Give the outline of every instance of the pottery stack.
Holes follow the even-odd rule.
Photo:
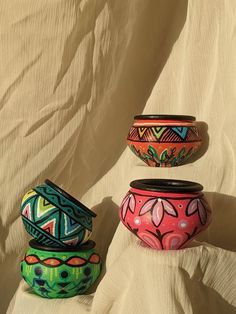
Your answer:
[[[208,227],[211,221],[211,209],[202,191],[203,187],[201,184],[189,181],[152,178],[135,180],[130,183],[130,189],[124,198],[119,209],[119,214],[121,222],[147,246],[160,250],[178,249],[185,248],[197,235]],[[129,131],[127,139],[127,143],[132,152],[150,167],[173,167],[183,165],[194,154],[200,149],[202,143],[195,117],[183,115],[139,115],[134,117],[134,122]]]
[[[50,298],[65,298],[84,293],[93,284],[100,274],[101,268],[100,256],[95,251],[95,242],[89,240],[92,233],[92,220],[97,215],[76,199],[49,180],[46,180],[44,184],[37,186],[27,192],[23,198],[21,206],[21,215],[26,231],[34,238],[29,243],[29,248],[21,262],[21,272],[22,276],[35,293],[43,297]]]

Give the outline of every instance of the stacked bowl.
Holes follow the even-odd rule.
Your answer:
[[[44,184],[37,186],[27,192],[23,198],[21,206],[21,216],[26,230],[34,239],[29,241],[29,248],[24,258],[21,262],[21,273],[23,278],[27,282],[34,292],[43,297],[52,298],[62,298],[71,297],[78,294],[83,294],[95,281],[99,275],[101,270],[100,256],[95,251],[95,242],[90,240],[92,229],[92,220],[97,215],[76,199],[49,180],[46,180]]]
[[[130,183],[130,187],[121,204],[119,210],[120,219],[127,229],[141,239],[143,244],[157,250],[173,250],[185,248],[196,236],[207,228],[211,222],[212,218],[212,211],[202,191],[204,187],[198,183],[184,180],[152,178],[135,180]],[[150,167],[176,167],[185,164],[191,156],[198,152],[202,144],[202,140],[195,117],[187,115],[161,115],[152,114],[148,115],[138,115],[134,117],[134,121],[129,131],[127,138],[127,144],[133,153]]]

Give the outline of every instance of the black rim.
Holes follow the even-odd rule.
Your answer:
[[[49,185],[51,188],[55,190],[61,194],[66,198],[82,209],[90,214],[91,216],[96,217],[97,215],[76,199],[65,191],[59,187],[54,183],[48,179],[46,179],[45,182],[45,184]]]
[[[198,192],[203,190],[203,186],[201,184],[194,182],[182,180],[160,179],[141,179],[139,180],[131,181],[130,186],[133,188],[149,191],[162,192],[176,193],[177,192]]]
[[[137,115],[133,118],[136,120],[179,120],[190,121],[194,121],[197,119],[193,116],[185,115],[171,115],[163,114],[159,115],[151,114],[149,115]]]
[[[30,247],[36,249],[45,251],[62,252],[68,252],[66,251],[76,252],[85,251],[93,249],[95,246],[95,242],[90,240],[85,243],[80,245],[81,246],[73,247],[59,247],[50,247],[42,245],[35,240],[33,239],[29,241],[29,243]]]

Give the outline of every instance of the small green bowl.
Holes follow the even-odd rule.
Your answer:
[[[30,240],[29,245],[30,247],[21,263],[21,273],[23,278],[35,293],[45,298],[66,298],[85,293],[93,284],[100,274],[101,270],[101,265],[100,256],[94,251],[95,242],[89,241],[78,248],[65,249],[42,246],[34,240]]]

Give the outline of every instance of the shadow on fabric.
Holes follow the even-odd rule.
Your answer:
[[[105,262],[108,249],[111,242],[114,234],[119,223],[118,206],[113,202],[111,197],[105,197],[101,203],[97,205],[92,208],[93,211],[98,214],[94,221],[94,225],[93,229],[92,238],[96,243],[96,250],[101,257],[102,261],[102,271],[100,276],[96,282],[87,293],[89,294],[95,292],[96,289],[99,283],[102,279],[106,271],[106,267]]]
[[[231,196],[214,192],[204,192],[205,195],[211,206],[213,212],[212,215],[212,222],[208,229],[202,234],[197,237],[198,241],[205,241],[215,246],[228,250],[236,252],[236,234],[235,229],[236,231],[236,197]]]
[[[86,113],[86,117],[81,131],[77,139],[76,150],[73,157],[72,168],[77,170],[73,174],[74,179],[70,185],[70,192],[81,196],[102,177],[106,174],[117,161],[126,147],[126,138],[134,116],[142,112],[150,94],[158,78],[185,23],[187,14],[187,0],[171,1],[160,0],[158,1],[141,1],[136,8],[133,2],[115,1],[109,1],[105,3],[112,17],[109,25],[113,34],[106,58],[100,58],[99,63],[99,71],[104,75],[96,83],[96,89],[91,110]],[[83,186],[78,189],[80,181],[83,180]],[[63,173],[58,180],[62,181]],[[120,43],[119,50],[116,43]],[[121,20],[116,21],[119,15]]]
[[[231,305],[216,291],[212,288],[205,285],[200,281],[193,278],[191,279],[186,271],[179,269],[182,274],[187,296],[191,305],[192,313],[197,314],[209,313],[220,314],[235,314],[235,306]],[[181,313],[180,306],[181,302],[178,299],[174,300],[177,309],[179,309],[178,313]]]
[[[191,157],[187,160],[186,164],[193,163],[197,160],[199,159],[206,153],[209,146],[209,142],[208,127],[207,123],[202,121],[198,121],[195,123],[198,129],[200,137],[202,140],[202,144],[198,152],[197,152]]]

